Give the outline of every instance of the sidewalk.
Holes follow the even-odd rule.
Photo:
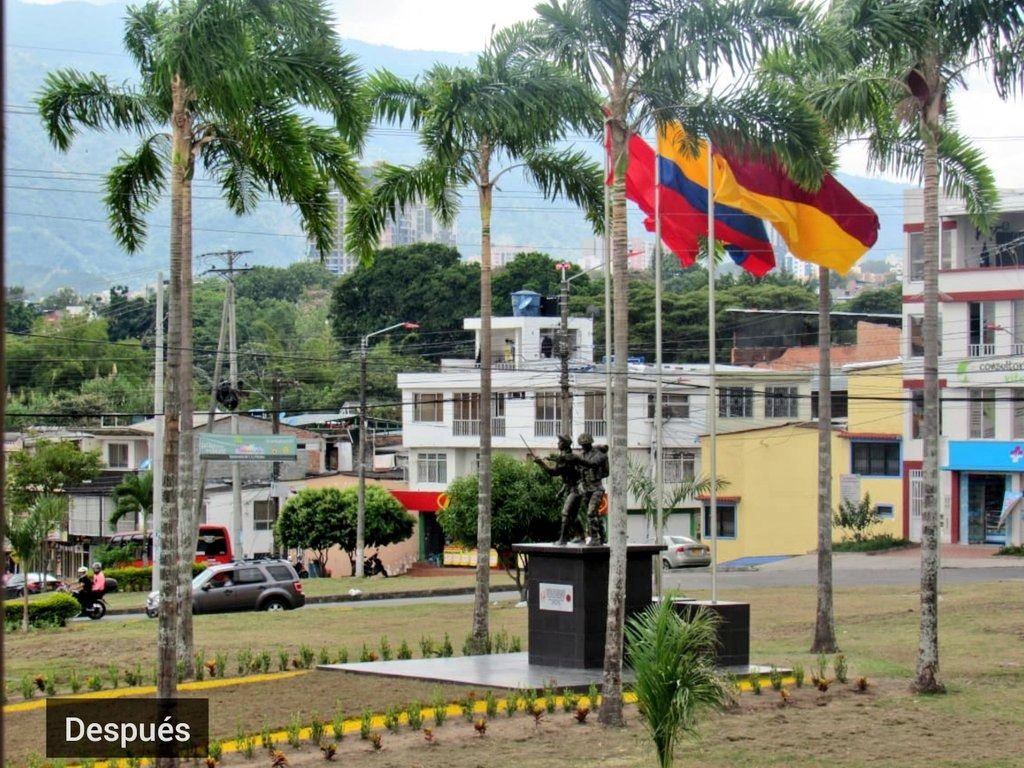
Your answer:
[[[1024,558],[1011,556],[997,556],[998,546],[941,544],[939,552],[940,568],[1024,568]],[[914,546],[876,553],[857,553],[833,552],[833,567],[837,570],[903,570],[919,562],[920,556],[920,546]],[[789,571],[814,570],[817,566],[817,553],[809,553],[757,566],[756,571]]]

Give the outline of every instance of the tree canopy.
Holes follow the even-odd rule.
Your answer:
[[[9,456],[6,477],[6,503],[16,511],[27,509],[39,496],[51,495],[69,486],[74,486],[98,476],[102,466],[99,450],[82,451],[73,443],[66,441],[38,440],[33,451],[18,451]]]

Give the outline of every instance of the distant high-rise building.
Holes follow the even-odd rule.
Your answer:
[[[445,227],[438,221],[425,203],[418,202],[405,205],[386,226],[379,239],[379,247],[383,248],[407,245],[419,242],[434,242],[454,247],[456,243],[456,229]],[[335,235],[335,246],[323,259],[324,266],[331,272],[340,276],[353,271],[359,263],[358,258],[347,250],[345,236],[348,207],[347,199],[339,191],[331,192],[330,199],[336,213],[334,225]],[[320,256],[313,241],[308,240],[305,257],[308,261],[321,261]],[[369,176],[369,170],[364,173]]]

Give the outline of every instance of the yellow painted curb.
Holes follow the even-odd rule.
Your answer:
[[[194,691],[287,679],[306,674],[308,670],[297,670],[284,672],[260,674],[233,678],[222,678],[200,681],[194,681],[178,684],[177,691]],[[156,692],[156,686],[138,686],[132,687],[74,694],[65,694],[61,696],[88,699],[109,699],[148,695]],[[3,714],[31,711],[44,708],[46,703],[46,698],[4,705]]]

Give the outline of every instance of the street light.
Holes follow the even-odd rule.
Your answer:
[[[561,391],[560,404],[561,417],[560,422],[560,433],[567,436],[571,436],[572,430],[572,403],[569,382],[569,333],[568,329],[569,309],[569,283],[576,279],[585,275],[594,270],[602,267],[603,263],[582,271],[571,277],[567,277],[568,272],[574,265],[568,262],[560,262],[555,264],[555,268],[561,272],[560,297],[560,347],[559,351],[560,363],[560,387]],[[606,318],[606,335],[608,322]]]
[[[367,362],[368,345],[370,338],[401,328],[411,330],[418,329],[420,325],[410,322],[400,322],[362,336],[360,347],[360,399],[359,422],[359,453],[357,469],[358,485],[357,516],[356,549],[356,577],[361,579],[364,575],[365,497],[366,436],[367,432],[366,397]]]

